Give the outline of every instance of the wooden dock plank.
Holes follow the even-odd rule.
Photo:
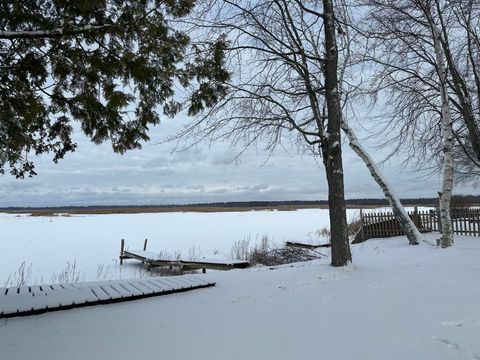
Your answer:
[[[125,293],[125,296],[135,296],[144,295],[144,294],[139,288],[132,285],[127,282],[128,281],[122,280],[124,281],[120,281],[116,284],[115,284],[117,288],[121,288],[122,292],[124,289]]]
[[[19,293],[17,293],[21,296],[31,296],[30,290],[28,286],[21,286],[23,287],[19,287]]]
[[[165,280],[168,281],[174,284],[174,286],[177,284],[182,287],[185,288],[189,288],[193,286],[191,281],[185,280],[180,279],[180,277],[175,277],[177,278],[170,278]]]
[[[19,288],[17,287],[11,287],[7,288],[7,289],[5,293],[5,295],[9,295],[18,294],[19,290]]]
[[[39,286],[37,285],[33,285],[35,286],[30,286],[31,290],[32,297],[33,296],[38,296],[42,294],[43,292],[41,291]]]
[[[42,285],[41,288],[45,294],[45,295],[49,295],[55,292],[55,290],[54,290],[52,285]]]
[[[152,284],[145,282],[147,281],[141,280],[137,280],[137,282],[136,283],[144,289],[148,289],[151,293],[154,293],[159,290],[156,286],[155,288]]]
[[[127,281],[131,287],[132,286],[135,287],[141,291],[143,295],[147,294],[151,294],[155,292],[156,291],[142,282],[140,281],[131,281],[131,282],[127,280]]]
[[[106,284],[105,288],[111,295],[112,293],[112,299],[117,298],[121,298],[131,296],[128,291],[126,291],[120,287],[115,283],[109,283],[111,284]]]
[[[166,282],[159,280],[161,279],[156,278],[152,278],[152,282],[153,281],[157,283],[165,289],[165,291],[170,291],[174,289],[175,288],[173,284],[170,282]]]
[[[93,291],[92,293],[92,288],[89,286],[83,286],[77,288],[78,294],[81,295],[81,301],[79,298],[76,302],[76,303],[87,302],[94,302],[99,300],[99,298]],[[72,292],[74,291],[72,288]]]
[[[152,279],[144,279],[143,281],[149,285],[153,285],[151,286],[157,289],[156,291],[163,292],[164,292],[170,289],[170,288],[163,284],[156,282]]]
[[[109,300],[113,297],[103,289],[102,286],[98,285],[91,285],[88,287],[91,293],[96,297],[98,301],[102,301]]]

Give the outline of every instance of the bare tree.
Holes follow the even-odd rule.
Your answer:
[[[480,117],[480,5],[476,0],[457,0],[451,1],[439,0],[417,1],[371,1],[365,0],[360,2],[370,7],[370,14],[364,28],[369,38],[370,58],[385,67],[377,77],[377,88],[396,91],[396,96],[389,101],[395,110],[390,118],[409,119],[389,125],[390,131],[394,126],[401,134],[398,143],[409,143],[409,155],[418,160],[433,157],[438,163],[443,164],[442,147],[438,139],[442,136],[440,82],[435,66],[436,61],[432,33],[424,12],[419,13],[421,6],[432,12],[447,73],[446,81],[453,124],[452,129],[455,140],[453,144],[455,170],[458,174],[457,180],[465,182],[477,182],[480,171],[479,151]],[[422,162],[421,167],[427,166]]]
[[[350,40],[348,33],[347,5],[342,0],[336,9],[331,1],[324,2],[323,7],[314,1],[305,2],[274,1],[270,0],[261,2],[222,1],[209,4],[209,9],[216,6],[216,16],[212,18],[202,13],[201,23],[209,31],[226,31],[228,39],[233,39],[228,51],[237,76],[229,85],[231,90],[229,96],[213,110],[185,129],[181,136],[195,136],[197,141],[207,138],[229,140],[247,146],[262,138],[268,140],[267,149],[271,150],[285,138],[294,136],[297,143],[305,145],[315,154],[322,156],[328,180],[332,236],[333,241],[332,252],[339,251],[343,260],[347,259],[349,251],[346,246],[344,197],[340,134],[341,129],[347,134],[352,148],[364,162],[392,205],[396,216],[406,233],[410,244],[418,244],[423,238],[403,208],[397,196],[365,150],[359,143],[357,137],[342,115],[342,107],[348,92],[343,86],[345,72],[350,60]],[[198,24],[198,17],[193,23]]]
[[[400,131],[393,137],[397,142],[396,152],[402,145],[409,144],[411,157],[425,159],[432,153],[443,167],[443,182],[439,197],[442,227],[441,247],[450,247],[453,242],[450,213],[450,201],[452,196],[454,167],[454,155],[458,156],[460,148],[466,155],[470,152],[460,140],[456,150],[453,143],[468,129],[465,107],[469,102],[461,99],[456,91],[462,87],[455,85],[460,76],[453,59],[451,46],[448,40],[452,32],[457,32],[454,9],[449,2],[438,0],[406,0],[398,1],[368,0],[364,2],[369,6],[369,29],[366,35],[373,40],[370,60],[380,66],[375,79],[376,91],[386,90],[394,94],[386,103],[392,111],[388,125],[389,130],[396,129]],[[471,148],[475,148],[475,140],[472,136]]]
[[[201,25],[205,31],[203,35],[217,37],[222,32],[230,42],[230,46],[226,49],[233,78],[228,84],[229,90],[227,97],[185,129],[181,137],[193,137],[194,141],[223,139],[242,145],[243,149],[261,140],[269,151],[286,139],[295,141],[322,158],[326,170],[328,186],[333,266],[344,266],[352,260],[348,240],[343,174],[340,126],[342,116],[340,88],[337,75],[338,51],[336,41],[336,23],[333,4],[329,1],[320,2],[316,1],[294,1],[280,0],[244,1],[226,0],[207,3],[205,11],[193,20],[195,26]]]

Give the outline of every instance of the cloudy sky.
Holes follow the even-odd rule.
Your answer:
[[[151,131],[152,141],[139,151],[132,151],[123,156],[114,154],[109,144],[93,145],[77,131],[78,150],[57,164],[53,164],[48,156],[38,159],[37,164],[38,176],[31,179],[18,180],[9,175],[0,177],[0,206],[28,206],[162,204],[228,201],[272,200],[318,200],[327,198],[327,188],[323,166],[308,154],[301,154],[293,148],[279,149],[269,159],[261,147],[249,149],[238,161],[233,161],[238,150],[224,143],[219,143],[212,146],[203,145],[195,149],[172,153],[173,144],[158,144],[162,139],[180,130],[185,122],[182,118],[165,120]],[[400,160],[393,160],[383,165],[382,169],[401,197],[434,197],[441,186],[438,176],[428,177],[401,170]],[[345,144],[344,149],[344,161],[346,193],[346,198],[377,198],[383,196],[361,161]],[[456,188],[456,193],[479,193],[479,189],[464,186]],[[371,153],[378,161],[386,155],[370,146]]]

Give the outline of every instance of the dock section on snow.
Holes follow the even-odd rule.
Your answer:
[[[56,311],[88,306],[126,301],[187,291],[202,288],[214,286],[216,284],[204,280],[201,276],[191,275],[160,277],[154,277],[138,279],[91,282],[63,285],[48,285],[0,288],[0,318],[32,315],[52,311]]]
[[[143,250],[125,250],[125,243],[123,238],[121,242],[120,259],[120,264],[123,264],[123,260],[128,259],[132,259],[140,261],[150,267],[157,267],[162,266],[171,267],[176,267],[182,271],[202,269],[204,273],[206,269],[221,270],[230,270],[236,268],[246,268],[251,265],[248,261],[223,259],[207,259],[203,258],[195,259],[164,259],[159,257],[156,253],[146,250],[147,244],[147,238],[145,241]]]

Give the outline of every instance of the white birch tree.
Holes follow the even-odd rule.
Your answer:
[[[347,136],[351,148],[361,159],[367,167],[373,179],[380,187],[391,207],[394,215],[403,231],[405,232],[410,245],[418,245],[420,241],[426,242],[426,240],[407,213],[394,189],[383,175],[378,167],[366,150],[361,144],[351,127],[344,121],[342,121],[342,129]]]
[[[429,151],[436,152],[443,170],[442,188],[439,192],[439,205],[442,228],[442,236],[439,242],[443,248],[453,245],[453,234],[451,222],[450,205],[454,181],[454,118],[452,110],[455,104],[454,93],[451,89],[453,77],[448,57],[449,50],[447,34],[449,30],[445,20],[448,3],[440,0],[406,0],[394,2],[386,1],[369,0],[365,2],[370,8],[370,14],[368,18],[375,25],[367,32],[374,37],[373,45],[381,51],[369,59],[381,67],[376,79],[378,88],[387,89],[397,95],[389,104],[394,110],[390,129],[398,125],[393,122],[403,124],[402,129],[397,138],[400,147],[406,138],[411,138],[409,145],[414,147],[413,153],[420,152],[423,159]],[[426,120],[421,123],[419,119]]]
[[[441,115],[443,127],[443,174],[442,189],[439,193],[439,204],[440,216],[442,228],[441,247],[446,248],[453,244],[453,235],[452,222],[450,208],[453,186],[454,169],[453,168],[453,122],[449,99],[447,81],[447,71],[445,63],[445,57],[441,43],[442,39],[441,34],[437,26],[432,9],[431,4],[423,3],[423,10],[426,19],[431,31],[435,53],[436,69],[439,80],[439,89],[441,97]],[[435,8],[440,16],[441,10],[437,1]]]

